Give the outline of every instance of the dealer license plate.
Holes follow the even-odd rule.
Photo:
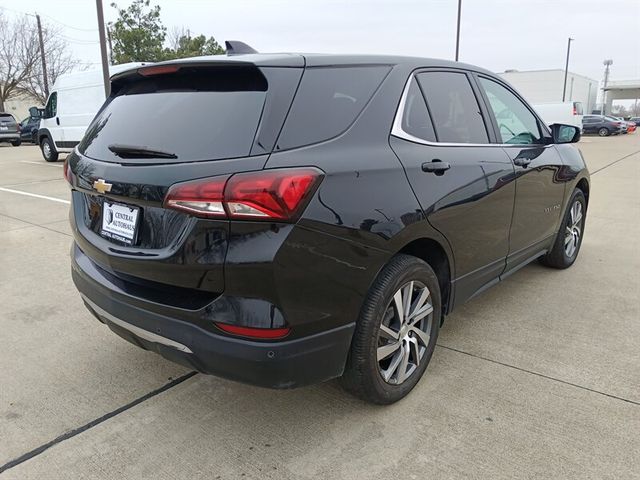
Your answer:
[[[119,241],[131,246],[135,241],[137,232],[139,212],[140,208],[109,202],[105,200],[103,204],[101,235],[105,237]]]

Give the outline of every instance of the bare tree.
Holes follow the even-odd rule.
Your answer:
[[[35,19],[25,15],[17,17],[13,22],[3,16],[0,10],[0,111],[4,109],[4,101],[13,96],[22,93],[27,94],[35,98],[43,105],[46,101],[38,35]],[[58,77],[75,69],[79,64],[78,60],[74,59],[68,51],[68,44],[61,35],[60,29],[43,23],[43,37],[45,60],[47,65],[48,81],[49,85],[53,85]]]
[[[39,60],[39,47],[37,31],[26,16],[18,17],[15,21],[9,21],[0,10],[0,111],[4,111],[4,102],[9,98],[19,92],[19,86],[32,76],[34,69]]]

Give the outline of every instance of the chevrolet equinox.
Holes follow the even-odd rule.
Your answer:
[[[481,68],[447,61],[393,56],[258,54],[239,42],[228,46],[228,54],[158,63],[118,73],[111,78],[111,93],[65,165],[64,173],[72,189],[72,277],[88,309],[109,328],[132,343],[201,372],[270,388],[293,388],[339,377],[344,388],[367,401],[386,405],[402,398],[417,384],[431,359],[443,319],[455,308],[535,259],[553,268],[567,268],[575,262],[583,239],[590,180],[581,153],[571,144],[581,138],[577,127],[557,124],[548,128],[521,96],[504,80]]]

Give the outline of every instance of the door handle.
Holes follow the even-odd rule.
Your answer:
[[[59,127],[60,123],[59,117],[56,117],[56,122]]]
[[[427,172],[434,173],[437,175],[442,175],[446,170],[450,169],[450,164],[446,162],[442,162],[440,159],[435,159],[430,162],[424,162],[421,167],[423,172]]]
[[[514,163],[517,167],[518,166],[525,168],[530,164],[532,160],[528,158],[517,158],[515,160],[514,158]]]

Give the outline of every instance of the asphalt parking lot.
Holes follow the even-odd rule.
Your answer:
[[[562,272],[531,264],[451,315],[443,327],[431,365],[411,396],[391,407],[373,407],[346,395],[335,382],[293,391],[269,391],[191,372],[125,342],[96,321],[83,306],[70,278],[68,209],[69,191],[62,177],[62,162],[45,164],[36,147],[0,145],[0,457],[0,477],[9,479],[82,478],[275,478],[382,478],[541,478],[640,479],[640,133],[610,138],[585,137],[579,144],[593,177],[584,243],[577,264]]]

